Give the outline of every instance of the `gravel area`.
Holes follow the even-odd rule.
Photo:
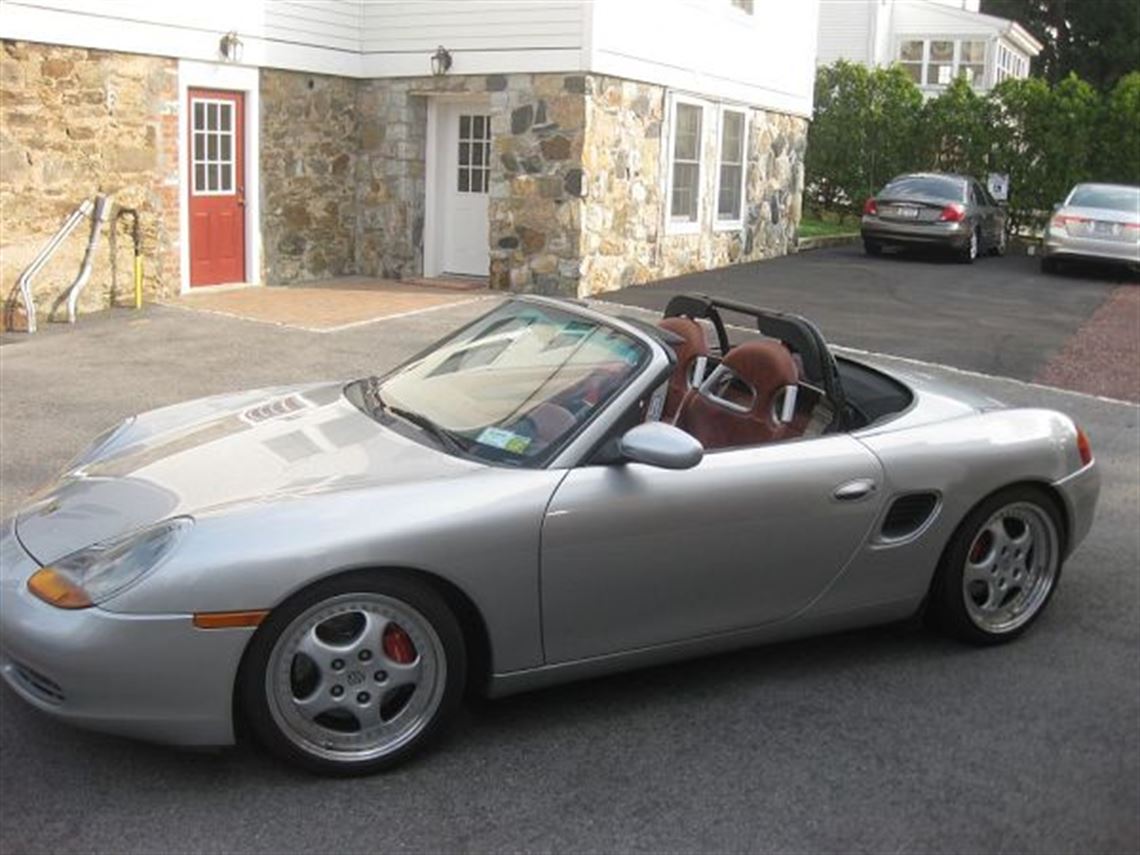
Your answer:
[[[1140,402],[1140,285],[1124,285],[1117,289],[1067,341],[1061,351],[1046,364],[1034,379],[1040,383],[1123,400]]]

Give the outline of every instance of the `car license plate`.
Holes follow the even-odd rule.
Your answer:
[[[1111,236],[1118,236],[1121,230],[1120,225],[1116,223],[1099,221],[1094,223],[1094,233],[1098,235]]]
[[[900,206],[895,209],[895,214],[901,218],[917,219],[918,215],[918,208],[911,206]]]

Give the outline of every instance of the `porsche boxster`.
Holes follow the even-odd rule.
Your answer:
[[[140,414],[102,434],[0,531],[0,672],[15,692],[42,711],[81,726],[174,744],[221,745],[234,741],[238,721],[274,753],[319,773],[361,774],[392,766],[436,739],[468,689],[494,696],[772,641],[905,619],[918,614],[965,642],[990,645],[1017,637],[1039,617],[1057,587],[1063,563],[1089,531],[1100,485],[1088,439],[1067,415],[1044,409],[1012,409],[914,370],[900,371],[834,354],[814,325],[802,317],[693,295],[676,297],[654,325],[556,298],[512,297],[384,376],[222,395]]]

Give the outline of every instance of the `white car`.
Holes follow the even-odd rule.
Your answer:
[[[1054,272],[1062,259],[1086,259],[1128,264],[1135,269],[1140,266],[1140,187],[1113,184],[1083,183],[1075,186],[1062,204],[1057,207],[1046,229],[1041,260],[1042,271]]]

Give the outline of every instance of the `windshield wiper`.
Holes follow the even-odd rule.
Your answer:
[[[382,405],[387,412],[403,419],[421,428],[433,436],[442,445],[455,453],[466,454],[468,449],[454,434],[436,423],[423,414],[390,405]]]

